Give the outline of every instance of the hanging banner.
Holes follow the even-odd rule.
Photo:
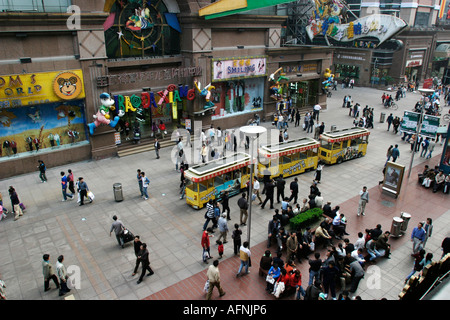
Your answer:
[[[316,5],[311,22],[305,29],[311,41],[317,36],[321,35],[335,40],[341,42],[347,42],[356,40],[362,38],[376,38],[379,42],[376,46],[388,40],[405,28],[408,24],[403,20],[392,15],[376,14],[372,14],[355,20],[349,23],[341,24],[342,15],[340,11],[344,12],[342,4],[337,0],[325,2],[316,1]]]

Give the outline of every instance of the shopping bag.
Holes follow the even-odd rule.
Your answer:
[[[95,197],[93,193],[90,191],[87,193],[88,198],[92,201],[93,201]]]
[[[26,209],[25,205],[22,203],[19,204],[19,205],[22,211],[25,211]]]
[[[77,195],[77,203],[81,203],[81,196],[79,192]]]
[[[270,282],[268,283],[272,284],[276,281],[275,280],[272,275],[267,275],[266,280],[266,282]]]
[[[209,289],[209,284],[210,286],[209,282],[209,278],[208,280],[206,280],[203,291],[206,293],[207,293]]]

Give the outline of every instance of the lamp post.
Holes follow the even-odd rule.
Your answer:
[[[250,247],[251,223],[252,201],[252,196],[253,188],[252,184],[253,180],[253,171],[254,165],[253,161],[254,157],[254,141],[258,139],[260,135],[266,132],[268,130],[264,127],[260,126],[244,126],[239,129],[244,133],[244,135],[249,137],[251,146],[250,145],[251,150],[250,157],[250,174],[249,193],[248,197],[249,205],[248,214],[247,237],[247,241]]]

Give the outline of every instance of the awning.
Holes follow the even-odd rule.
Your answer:
[[[446,43],[444,43],[437,46],[434,52],[434,55],[433,60],[436,61],[444,60],[450,58],[450,44]]]

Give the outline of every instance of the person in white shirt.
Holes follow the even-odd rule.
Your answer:
[[[218,287],[220,297],[221,297],[226,294],[222,287],[220,281],[220,276],[219,267],[218,269],[219,262],[218,260],[214,260],[212,265],[210,265],[206,274],[209,281],[209,286],[208,291],[206,296],[206,300],[210,300],[211,298],[214,287]]]
[[[262,204],[262,200],[260,196],[260,182],[258,180],[256,176],[254,176],[253,191],[254,196],[255,194],[255,198],[254,200],[256,200],[256,196],[258,198],[260,202],[259,204],[260,206]],[[253,201],[253,199],[251,200]]]
[[[365,241],[364,236],[362,232],[359,232],[358,235],[358,239],[354,244],[355,250],[359,249],[361,248],[362,250],[365,246]]]
[[[319,120],[319,113],[321,109],[321,106],[319,104],[315,104],[317,105],[314,105],[313,110],[313,119],[317,120],[318,122]]]
[[[351,253],[351,257],[352,257],[356,260],[362,265],[364,265],[365,261],[365,259],[363,255],[363,249],[361,248],[357,249],[356,249],[352,252]]]

